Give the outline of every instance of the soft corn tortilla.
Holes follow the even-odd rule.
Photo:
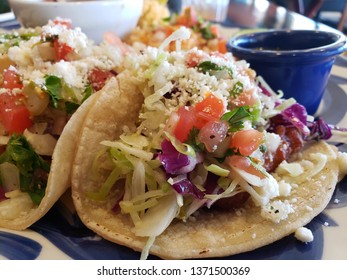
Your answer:
[[[291,201],[295,211],[286,220],[276,223],[264,219],[260,214],[260,210],[249,200],[244,207],[241,215],[233,211],[201,210],[198,214],[186,222],[175,220],[164,233],[157,237],[153,245],[150,249],[150,254],[156,255],[164,259],[177,259],[219,257],[250,251],[278,240],[292,233],[298,228],[307,224],[325,208],[331,198],[338,179],[338,166],[334,148],[323,142],[317,142],[303,152],[303,158],[307,158],[310,153],[320,152],[328,156],[328,162],[323,171],[296,188],[287,200]],[[142,100],[141,94],[126,81],[119,79],[119,87],[115,79],[111,82],[86,117],[73,168],[72,183],[72,195],[76,209],[83,223],[89,228],[107,240],[129,247],[140,252],[145,246],[147,239],[135,236],[132,230],[133,226],[129,216],[111,210],[113,201],[97,202],[88,199],[85,194],[89,191],[95,191],[100,184],[94,181],[91,172],[94,157],[101,147],[99,143],[103,140],[114,140],[118,138],[124,125],[129,126],[133,125],[138,116]],[[297,199],[294,204],[292,199]]]
[[[20,216],[13,219],[7,219],[1,215],[1,211],[10,211],[14,204],[9,204],[8,207],[0,207],[0,227],[16,230],[23,230],[29,227],[45,215],[71,185],[70,182],[71,177],[72,165],[76,150],[76,145],[78,142],[83,121],[94,101],[100,94],[100,92],[94,94],[84,102],[72,116],[66,125],[55,147],[52,157],[51,166],[46,189],[45,194],[39,206],[32,206],[31,210],[23,212]]]

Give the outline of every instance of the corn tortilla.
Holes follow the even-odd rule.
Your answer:
[[[308,159],[310,154],[318,152],[326,155],[328,159],[327,163],[322,171],[298,186],[292,191],[290,196],[285,198],[290,201],[295,211],[287,219],[277,223],[267,220],[260,215],[260,210],[249,199],[244,206],[241,213],[233,210],[229,211],[221,211],[205,209],[201,210],[186,222],[175,220],[155,241],[149,252],[164,259],[182,259],[219,257],[231,255],[253,250],[276,241],[292,233],[298,228],[307,224],[325,208],[331,198],[338,179],[339,168],[336,158],[336,148],[323,142],[314,142],[301,153],[303,159]],[[104,88],[103,93],[90,110],[85,120],[73,167],[72,180],[72,197],[78,214],[84,224],[99,235],[108,240],[131,248],[136,251],[142,251],[148,239],[136,236],[132,230],[133,225],[130,217],[112,210],[114,199],[111,195],[108,200],[99,202],[88,198],[86,193],[98,189],[101,183],[95,180],[91,172],[95,155],[101,148],[100,141],[117,139],[122,132],[122,127],[134,125],[139,113],[143,99],[142,95],[132,84],[127,82],[130,78],[123,77],[119,75],[118,80],[114,79]]]

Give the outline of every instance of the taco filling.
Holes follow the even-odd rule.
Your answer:
[[[170,42],[170,38],[159,48],[148,47],[131,56],[125,57],[122,73],[110,81],[104,90],[104,99],[87,114],[73,168],[72,192],[77,212],[86,225],[108,240],[127,246],[143,253],[142,258],[146,258],[149,253],[165,258],[198,258],[230,255],[258,248],[286,236],[307,223],[325,207],[331,196],[338,179],[339,170],[338,159],[344,156],[322,140],[331,137],[331,128],[323,121],[307,115],[305,108],[292,99],[284,100],[279,93],[273,92],[245,61],[236,61],[231,53],[207,53],[196,48],[186,51],[181,50],[169,52],[163,50]],[[181,39],[189,37],[186,29],[179,29],[171,38]]]

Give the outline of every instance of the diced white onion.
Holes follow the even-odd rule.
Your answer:
[[[8,142],[10,137],[8,136],[0,136],[0,146],[5,145],[7,145]]]
[[[23,134],[36,152],[40,155],[46,155],[51,156],[53,153],[57,140],[52,135],[48,134],[41,134],[43,135],[32,133],[26,129]]]
[[[0,171],[2,187],[4,188],[5,192],[9,192],[11,191],[20,189],[20,180],[19,171],[17,167],[13,164],[11,163],[5,162],[1,164],[0,165]]]

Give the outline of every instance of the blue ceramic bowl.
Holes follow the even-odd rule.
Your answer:
[[[322,99],[330,75],[331,69],[336,57],[347,49],[346,37],[342,34],[330,32],[313,30],[271,30],[269,31],[259,32],[240,35],[230,40],[227,45],[229,51],[231,51],[236,58],[245,60],[250,63],[250,67],[256,71],[258,75],[262,76],[274,91],[282,90],[285,98],[294,97],[300,103],[306,107],[308,113],[312,115],[316,112]]]

